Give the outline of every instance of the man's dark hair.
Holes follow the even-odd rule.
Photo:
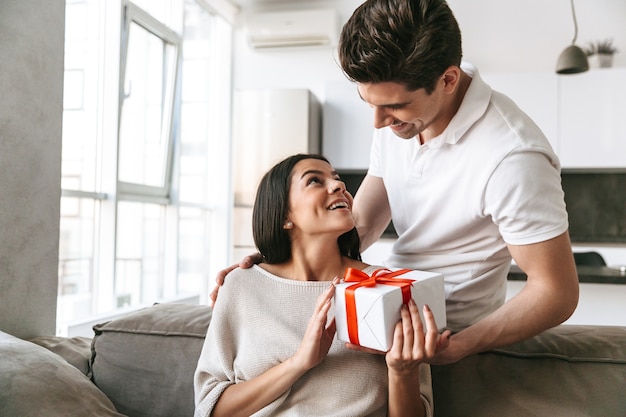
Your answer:
[[[267,263],[274,264],[288,261],[292,257],[290,240],[288,231],[283,227],[288,217],[289,207],[289,193],[293,168],[299,162],[306,159],[316,159],[329,162],[325,157],[315,154],[298,154],[289,157],[278,163],[263,176],[258,187],[253,210],[253,237],[257,248]],[[356,227],[345,233],[338,238],[338,245],[342,255],[361,260],[359,249],[360,243]]]
[[[429,95],[434,90],[437,80],[449,66],[460,66],[462,57],[461,34],[458,24],[451,10],[444,0],[368,0],[358,7],[343,28],[340,37],[338,50],[340,63],[343,71],[350,80],[359,83],[395,82],[403,85],[412,92],[423,87]]]

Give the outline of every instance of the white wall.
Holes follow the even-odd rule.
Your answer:
[[[448,1],[458,20],[463,34],[465,58],[477,65],[482,72],[553,71],[559,54],[566,47],[570,45],[574,35],[574,27],[569,0],[508,0],[504,1],[490,0],[450,0]],[[626,67],[626,2],[622,0],[574,0],[579,32],[576,44],[584,47],[588,42],[612,38],[620,51],[615,57],[615,66]]]
[[[448,0],[449,4],[456,16],[463,34],[464,58],[478,66],[482,73],[533,71],[553,71],[560,52],[571,43],[575,34],[569,0],[470,0]],[[327,80],[337,80],[343,77],[334,57],[334,49],[305,48],[277,51],[255,51],[246,46],[241,26],[235,35],[234,88],[259,88],[264,87],[309,88],[323,101],[325,96],[324,87]],[[575,4],[579,30],[577,45],[584,46],[587,42],[613,38],[620,52],[615,57],[615,66],[626,66],[626,0],[577,0]],[[338,10],[341,24],[345,22],[356,7],[361,4],[361,0],[339,0],[332,2],[309,2],[294,0],[292,9],[331,5]],[[249,11],[244,9],[241,14],[240,25]]]
[[[55,335],[59,224],[63,66],[65,0],[1,0],[0,6],[0,116],[0,238],[0,330],[24,338],[39,335]]]

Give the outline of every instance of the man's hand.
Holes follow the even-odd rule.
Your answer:
[[[430,364],[435,365],[441,365],[453,363],[458,361],[467,355],[460,347],[455,341],[454,335],[451,336],[449,332],[447,340],[447,348],[439,350],[434,357],[429,362]]]
[[[210,294],[210,298],[213,306],[215,304],[220,286],[223,285],[226,275],[238,267],[243,269],[247,269],[253,266],[252,265],[260,263],[262,259],[261,253],[256,253],[245,257],[239,264],[235,264],[220,271],[218,273],[215,280],[217,285],[214,288]]]

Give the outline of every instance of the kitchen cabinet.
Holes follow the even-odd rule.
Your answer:
[[[538,125],[546,135],[560,159],[562,168],[571,169],[626,168],[626,68],[612,68],[608,69],[593,69],[582,74],[558,75],[551,73],[525,73],[485,74],[484,78],[494,89],[505,94],[515,101]]]
[[[373,111],[359,96],[356,85],[346,79],[340,80],[328,81],[325,86],[325,99],[323,107],[323,152],[337,170],[366,170],[369,166],[369,155],[374,131],[373,124]]]
[[[626,309],[624,306],[624,299],[626,299],[626,285],[622,284],[602,284],[580,283],[580,290],[579,301],[575,312],[563,323],[569,325],[591,325],[614,326],[626,326]],[[523,281],[515,281],[509,280],[507,283],[506,302],[521,292],[527,282]]]
[[[563,166],[567,168],[626,168],[626,68],[614,68],[612,69],[594,69],[584,73],[559,77],[559,97],[560,143],[559,154]]]
[[[232,254],[232,262],[239,262],[243,256],[255,252],[252,234],[252,209],[258,184],[262,176],[276,163],[288,156],[298,153],[320,153],[321,105],[317,99],[308,89],[243,89],[234,91],[233,100],[233,176],[234,192],[233,237],[234,246]]]

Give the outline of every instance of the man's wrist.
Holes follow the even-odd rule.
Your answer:
[[[441,365],[454,363],[475,352],[468,348],[466,341],[467,340],[461,332],[451,335],[450,338],[448,347],[437,354],[429,364]]]

